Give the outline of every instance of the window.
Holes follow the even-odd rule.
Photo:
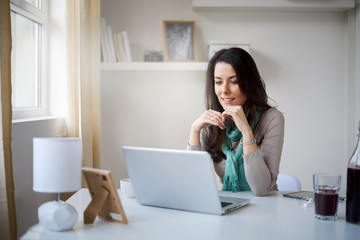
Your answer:
[[[13,116],[14,119],[29,117],[34,117],[46,114],[46,96],[45,67],[46,39],[45,35],[46,31],[47,16],[44,5],[45,0],[11,0],[11,11],[12,45],[11,65],[12,83],[12,94]]]

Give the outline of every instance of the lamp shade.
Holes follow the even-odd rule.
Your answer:
[[[33,190],[37,192],[57,193],[64,192],[71,192],[80,189],[81,185],[81,172],[82,146],[81,139],[77,138],[33,138]]]

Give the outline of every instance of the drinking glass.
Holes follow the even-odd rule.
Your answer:
[[[337,174],[329,173],[319,173],[313,175],[313,183],[315,199],[315,218],[323,220],[336,220],[337,218],[338,200],[341,183],[341,175]]]

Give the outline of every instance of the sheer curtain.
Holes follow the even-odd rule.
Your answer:
[[[81,137],[83,141],[83,166],[92,167],[100,167],[99,133],[100,127],[100,85],[99,81],[100,75],[100,24],[100,0],[67,0],[68,26],[67,36],[68,84],[69,87],[70,109],[67,119],[68,125],[68,135],[72,137]],[[11,55],[11,33],[9,0],[1,0],[1,35],[0,39],[1,47],[1,66],[0,70],[1,74],[0,137],[0,239],[17,239],[16,219],[12,162],[11,141],[12,116],[11,95],[11,67],[10,63]]]
[[[90,167],[100,168],[100,140],[100,72],[100,0],[67,0],[67,36],[68,88],[69,96],[70,100],[69,113],[67,117],[68,127],[68,135],[74,137],[81,137],[83,142],[83,166]]]
[[[17,231],[14,193],[11,142],[12,117],[11,94],[11,67],[10,63],[11,55],[11,33],[9,0],[1,0],[0,10],[1,14],[1,35],[0,39],[1,47],[1,66],[0,70],[1,74],[1,86],[0,123],[1,121],[0,130],[0,213],[0,239],[11,239],[15,240]]]

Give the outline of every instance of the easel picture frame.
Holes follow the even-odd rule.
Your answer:
[[[109,221],[117,222],[127,224],[128,222],[113,180],[111,173],[111,171],[107,170],[83,167],[82,172],[86,180],[88,187],[92,200],[84,212],[84,224],[92,224],[97,216],[102,219]]]
[[[164,61],[198,61],[197,49],[196,28],[195,21],[169,21],[165,20],[167,21],[163,21],[164,35]]]

